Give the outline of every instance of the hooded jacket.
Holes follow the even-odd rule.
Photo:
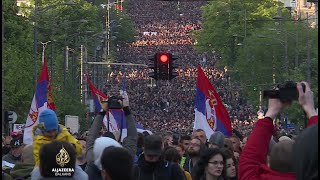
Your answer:
[[[261,180],[259,179],[268,180],[295,180],[296,178],[294,173],[282,173],[275,171],[271,169],[267,166],[267,157],[269,142],[274,130],[274,126],[270,118],[267,117],[258,121],[250,136],[244,148],[240,157],[239,166],[239,172],[238,176],[239,180]],[[317,123],[318,119],[318,116],[312,116],[308,121],[308,126]]]
[[[109,143],[103,142],[104,146],[100,146],[102,141],[98,140],[99,136],[99,131],[100,129],[103,125],[103,120],[105,113],[106,112],[101,112],[96,116],[94,121],[92,124],[88,134],[87,146],[86,157],[87,163],[86,172],[89,176],[89,179],[96,180],[102,179],[101,174],[101,164],[100,160],[102,152],[103,152],[104,148],[108,147],[107,144],[119,147],[120,144],[115,141],[110,141]],[[137,139],[138,135],[134,120],[132,115],[130,112],[129,107],[124,107],[123,109],[125,114],[127,126],[127,137],[123,139],[122,147],[128,150],[132,156],[133,158],[136,153],[137,149]],[[101,147],[103,148],[101,151]],[[107,137],[102,137],[105,138]],[[99,142],[101,143],[96,143]]]
[[[82,168],[80,166],[76,165],[75,167],[75,171],[73,177],[66,177],[63,179],[72,179],[79,180],[77,179],[82,180],[88,180],[89,178],[88,179],[88,174],[82,170]],[[31,174],[31,179],[34,180],[38,180],[42,179],[40,180],[47,179],[52,179],[54,178],[44,177],[41,176],[39,166],[35,166]]]
[[[183,172],[181,168],[178,164],[165,161],[160,157],[159,161],[155,163],[149,163],[145,161],[144,154],[143,154],[139,157],[138,164],[138,165],[134,167],[134,175],[136,180],[184,180],[185,178]]]
[[[31,178],[31,172],[32,172],[34,168],[34,164],[30,164],[18,162],[19,163],[16,163],[14,167],[11,169],[10,174],[14,179],[16,178],[20,178],[28,180],[32,179]]]
[[[294,145],[293,146],[293,165],[296,175],[296,179],[299,180],[303,180],[307,179],[310,180],[314,180],[319,179],[318,176],[318,124],[316,124],[309,127],[302,132],[298,137]]]
[[[40,123],[33,128],[33,139],[34,151],[33,149],[35,164],[37,166],[39,166],[40,162],[39,155],[40,147],[44,144],[50,143],[52,140],[49,138],[44,136],[41,130]],[[79,141],[70,134],[68,130],[64,126],[59,124],[58,134],[55,140],[60,140],[65,141],[69,143],[74,145],[76,149],[77,155],[81,155],[82,151],[82,146]]]

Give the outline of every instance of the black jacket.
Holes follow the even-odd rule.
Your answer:
[[[178,164],[168,162],[161,159],[161,160],[156,163],[149,163],[145,161],[144,154],[143,154],[139,157],[138,164],[138,165],[134,167],[134,174],[135,180],[184,180],[185,178],[181,169]]]
[[[88,163],[90,164],[87,164],[85,172],[88,174],[89,180],[102,180],[101,173],[100,169],[93,163]]]

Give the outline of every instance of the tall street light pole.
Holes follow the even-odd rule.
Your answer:
[[[33,30],[34,38],[34,75],[33,80],[35,84],[35,88],[37,84],[37,20],[38,4],[38,0],[35,0],[34,18],[34,26]]]
[[[35,0],[34,17],[33,16],[34,25],[33,29],[34,47],[34,73],[33,80],[35,84],[36,87],[37,83],[37,56],[38,58],[37,51],[37,16],[39,11],[44,11],[53,8],[57,6],[64,5],[73,5],[77,4],[71,1],[48,6],[41,9],[39,9],[38,4],[38,0]]]
[[[309,42],[310,37],[309,37],[310,35],[309,28],[307,28],[307,81],[310,85],[311,79],[311,65],[310,50],[310,40]],[[307,27],[309,24],[309,16],[308,12],[306,13],[307,19]]]

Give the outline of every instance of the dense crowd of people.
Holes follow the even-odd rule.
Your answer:
[[[240,95],[237,82],[233,82],[226,71],[215,68],[215,64],[218,59],[217,55],[213,53],[197,53],[194,48],[195,41],[192,38],[192,31],[201,29],[201,14],[200,7],[206,4],[203,2],[196,1],[190,2],[186,2],[152,1],[143,0],[139,1],[128,1],[128,12],[139,34],[135,42],[126,46],[120,47],[115,62],[141,64],[145,65],[151,63],[147,56],[160,52],[170,52],[179,56],[176,64],[180,64],[177,70],[179,76],[169,82],[156,82],[148,76],[149,69],[143,67],[115,66],[111,66],[112,70],[106,83],[108,94],[112,95],[113,92],[117,93],[124,83],[128,93],[132,100],[132,111],[136,114],[135,118],[146,128],[152,131],[160,131],[169,130],[178,133],[191,133],[193,127],[196,87],[197,70],[196,65],[201,64],[209,79],[218,92],[222,100],[226,105],[231,119],[243,121],[246,120],[250,121],[256,117],[256,108],[249,105]],[[152,111],[153,113],[146,113]]]
[[[88,132],[80,136],[76,134],[71,134],[68,129],[59,123],[56,113],[52,110],[48,109],[43,110],[39,116],[39,123],[33,127],[33,145],[27,145],[23,143],[23,132],[19,132],[6,137],[2,136],[2,180],[18,179],[44,180],[49,179],[70,179],[136,180],[162,179],[175,180],[221,180],[272,179],[303,180],[307,179],[314,180],[318,179],[318,147],[316,143],[318,139],[318,116],[314,106],[313,93],[306,81],[296,85],[299,93],[299,103],[308,118],[307,127],[296,138],[285,135],[278,135],[274,132],[278,130],[273,121],[286,107],[290,106],[291,102],[283,102],[279,99],[268,99],[268,108],[264,118],[258,120],[249,136],[243,136],[237,132],[233,132],[231,136],[218,131],[213,132],[209,138],[203,129],[196,129],[191,135],[183,134],[176,135],[169,131],[164,132],[150,133],[146,131],[138,133],[135,123],[134,116],[130,110],[129,97],[124,92],[121,104],[126,119],[127,134],[123,141],[114,132],[100,132],[103,125],[103,119],[109,110],[106,102],[102,103],[102,110],[95,118]],[[247,126],[249,122],[237,122],[236,126]],[[302,83],[306,83],[306,91],[302,91]]]

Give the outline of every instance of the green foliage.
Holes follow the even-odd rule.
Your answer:
[[[311,85],[314,92],[316,108],[318,105],[318,77],[318,29],[314,29],[307,27],[305,21],[295,23],[292,21],[282,21],[281,25],[271,18],[279,14],[279,10],[282,9],[282,16],[286,19],[290,18],[288,11],[282,5],[270,0],[266,1],[254,1],[246,0],[238,2],[236,1],[219,0],[215,1],[211,1],[208,5],[203,7],[203,13],[204,21],[202,30],[194,32],[194,36],[197,41],[196,49],[200,52],[216,52],[223,58],[218,63],[218,67],[228,66],[228,71],[234,82],[240,82],[241,93],[256,107],[258,107],[259,101],[259,91],[271,88],[278,84],[288,80],[298,81],[307,80],[307,39],[310,39],[311,75]],[[301,118],[301,112],[300,107],[296,104],[288,109],[289,118],[298,123]],[[288,74],[285,70],[285,60],[286,48],[287,46],[288,64]],[[309,38],[307,34],[309,31]]]
[[[240,1],[218,0],[216,1],[210,1],[208,5],[203,7],[203,29],[198,32],[195,32],[195,37],[198,43],[196,46],[197,50],[201,52],[211,52],[213,51],[217,53],[222,57],[222,61],[217,63],[222,67],[227,64],[229,67],[233,67],[237,59],[236,52],[236,44],[246,36],[249,36],[253,29],[261,27],[265,23],[264,20],[271,19],[272,15],[277,9],[273,1],[271,0],[261,2],[259,1]],[[263,9],[263,11],[259,11],[259,9]]]
[[[33,73],[33,68],[32,27],[30,23],[25,23],[26,19],[23,17],[15,15],[18,11],[15,1],[6,0],[3,1],[4,19],[4,31],[3,64],[4,76],[3,78],[5,90],[4,91],[5,101],[4,108],[7,110],[11,110],[16,112],[18,117],[18,122],[24,122],[30,107],[30,103],[33,97],[34,87],[34,82],[32,81]]]

